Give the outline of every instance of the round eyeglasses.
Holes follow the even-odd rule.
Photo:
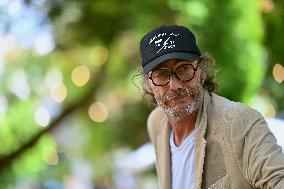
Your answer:
[[[197,71],[198,63],[196,67],[196,68],[191,64],[183,64],[179,66],[172,72],[171,73],[168,69],[164,68],[153,70],[148,78],[153,81],[152,82],[152,83],[157,86],[163,86],[168,84],[170,80],[171,75],[175,75],[177,79],[178,79],[182,82],[186,82],[192,80],[195,76],[195,72]]]

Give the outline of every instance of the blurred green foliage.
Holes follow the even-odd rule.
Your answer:
[[[12,166],[5,169],[0,179],[1,187],[12,189],[16,181],[34,178],[42,184],[50,179],[62,180],[64,176],[72,173],[71,167],[72,161],[83,159],[89,162],[95,172],[93,180],[98,183],[104,180],[111,180],[113,171],[117,168],[114,166],[113,153],[120,148],[127,148],[134,149],[147,142],[146,119],[152,107],[148,105],[148,101],[142,98],[142,92],[135,85],[140,85],[139,80],[135,79],[133,84],[132,78],[140,69],[139,40],[146,32],[162,24],[176,24],[188,26],[196,33],[202,52],[209,55],[215,59],[220,83],[220,94],[232,100],[248,103],[258,91],[269,91],[269,96],[278,111],[283,111],[284,107],[283,84],[276,83],[272,75],[272,70],[275,63],[284,64],[283,48],[284,16],[283,1],[255,0],[247,1],[243,0],[233,1],[186,0],[152,1],[147,0],[140,3],[131,0],[119,1],[57,1],[46,1],[43,7],[47,10],[46,22],[51,23],[56,41],[56,48],[52,53],[40,56],[35,54],[32,50],[17,49],[5,59],[5,71],[0,77],[0,95],[4,95],[7,99],[8,109],[4,114],[0,114],[0,162],[22,146],[27,141],[31,140],[38,132],[43,131],[49,127],[39,127],[34,120],[34,115],[38,106],[48,104],[51,99],[45,83],[48,73],[53,72],[58,72],[62,74],[62,81],[66,87],[68,97],[61,103],[57,103],[56,107],[50,107],[52,121],[74,102],[79,102],[77,109],[63,116],[63,120],[59,122],[55,129],[47,132],[21,155],[13,160]],[[31,93],[28,99],[22,100],[10,91],[10,80],[14,73],[20,70],[25,72],[31,89]],[[100,101],[108,108],[108,118],[105,122],[99,123],[91,120],[88,114],[91,103]],[[71,78],[72,72],[78,65],[85,65],[90,71],[92,76],[90,81],[82,87],[75,86]],[[80,105],[80,101],[93,87],[94,91],[88,102]],[[27,6],[37,6],[34,0],[25,1]],[[272,9],[265,8],[265,2],[273,3]],[[44,159],[51,156],[51,161]],[[5,168],[5,163],[0,165]]]

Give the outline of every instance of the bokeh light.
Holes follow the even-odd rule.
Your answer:
[[[267,106],[266,113],[265,111],[266,115],[265,113],[266,117],[274,118],[275,117],[277,112],[274,106],[270,103],[268,103]]]
[[[277,111],[275,107],[274,103],[270,97],[268,91],[262,89],[259,93],[255,95],[251,102],[250,106],[255,109],[259,112],[265,117],[273,118],[276,117]]]
[[[51,90],[51,96],[54,101],[60,103],[64,101],[67,95],[67,90],[66,86],[62,83],[60,84],[53,88],[55,89]]]
[[[284,81],[284,68],[283,66],[279,64],[275,64],[273,67],[273,72],[272,70],[273,77],[276,82],[281,83]]]
[[[269,13],[275,10],[275,6],[273,0],[262,0],[262,8],[264,12]]]
[[[15,37],[9,34],[4,34],[0,32],[0,67],[0,76],[4,73],[5,69],[5,63],[7,60],[8,59],[12,57],[15,58],[17,53],[16,46],[17,48],[17,42]]]
[[[23,69],[19,69],[15,71],[11,77],[8,82],[9,82],[9,87],[10,91],[16,95],[19,99],[23,100],[27,100],[30,96],[31,90],[27,80],[27,75],[25,70]]]
[[[55,43],[52,35],[51,32],[44,32],[40,33],[36,36],[34,44],[34,50],[37,55],[45,55],[51,53],[55,47]]]
[[[103,122],[107,120],[108,116],[108,110],[106,106],[103,103],[99,102],[95,102],[97,103],[93,103],[89,108],[88,112],[89,116],[93,121],[98,122]]]
[[[77,67],[72,71],[71,77],[72,81],[76,86],[81,87],[83,86],[89,81],[90,77],[90,72],[87,66],[81,65]]]
[[[45,127],[49,124],[50,120],[50,114],[47,109],[43,108],[45,107],[40,107],[35,111],[34,118],[36,123],[40,126]]]

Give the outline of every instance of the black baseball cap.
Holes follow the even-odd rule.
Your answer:
[[[199,59],[201,55],[200,51],[196,43],[196,39],[194,34],[187,28],[183,26],[173,25],[163,25],[147,33],[141,40],[140,45],[140,49],[142,64],[143,72],[147,73],[162,63],[167,60],[174,59],[178,59],[192,61]]]

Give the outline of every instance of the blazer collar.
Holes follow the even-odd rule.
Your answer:
[[[167,128],[162,129],[157,139],[157,146],[158,153],[159,155],[157,160],[158,166],[160,173],[160,184],[161,184],[160,188],[167,189],[171,189],[171,171],[170,164],[171,166],[170,151],[169,139],[170,137],[170,125],[168,122],[167,116],[165,115],[166,116],[161,119],[161,125]]]

